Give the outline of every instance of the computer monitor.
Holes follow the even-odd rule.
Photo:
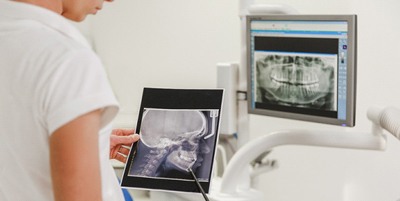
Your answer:
[[[356,81],[356,15],[263,15],[261,16],[247,16],[246,27],[248,78],[248,91],[249,113],[329,124],[351,127],[355,125]]]

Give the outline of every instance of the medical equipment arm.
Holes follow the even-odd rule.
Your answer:
[[[400,139],[400,110],[394,107],[378,108],[380,107],[372,107],[368,110],[367,115],[368,119],[372,121],[374,123],[373,126],[373,131],[376,133],[381,134],[383,129],[387,130],[389,132],[397,138]]]
[[[380,150],[384,149],[386,141],[385,136],[367,134],[339,133],[331,131],[294,130],[289,130],[285,131],[280,131],[271,133],[249,142],[244,146],[233,156],[226,169],[222,180],[220,192],[224,194],[234,194],[238,191],[238,187],[243,186],[242,182],[247,180],[245,179],[238,175],[249,176],[241,174],[247,169],[250,162],[264,152],[280,145],[302,145],[341,148],[363,149]]]

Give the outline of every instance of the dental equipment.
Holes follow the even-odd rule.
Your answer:
[[[259,15],[274,14],[281,15],[296,14],[300,13],[297,10],[290,6],[281,4],[269,4],[259,3],[254,0],[239,0],[239,16],[241,25],[240,42],[241,51],[239,64],[228,64],[232,69],[232,67],[238,71],[231,74],[232,75],[238,74],[236,81],[238,83],[234,83],[235,80],[231,81],[230,84],[235,84],[227,88],[232,89],[237,89],[237,92],[244,92],[248,90],[247,83],[247,71],[246,67],[247,63],[247,55],[246,22],[246,16],[248,15],[255,14]],[[234,122],[237,121],[237,133],[240,133],[240,137],[238,139],[238,143],[239,147],[245,144],[250,140],[249,136],[248,119],[248,110],[247,93],[234,93],[233,100],[237,100],[237,108],[234,112],[238,112],[237,120],[233,117],[229,117],[230,121]],[[232,97],[227,97],[224,101],[224,105],[226,104],[226,100]],[[222,124],[221,131],[225,128]],[[220,75],[217,79],[221,79]],[[238,96],[241,95],[241,98]]]
[[[289,7],[276,5],[263,5],[257,4],[255,0],[240,0],[239,13],[241,20],[242,33],[241,36],[241,55],[240,64],[230,63],[218,64],[218,67],[224,69],[219,71],[235,72],[228,74],[236,77],[235,71],[239,71],[238,78],[232,77],[224,78],[222,74],[218,73],[218,80],[238,80],[233,86],[227,86],[228,89],[237,89],[236,93],[232,93],[233,100],[238,100],[233,105],[237,104],[237,118],[238,124],[237,131],[239,134],[238,143],[241,148],[234,154],[225,171],[218,189],[209,195],[210,199],[214,201],[264,201],[262,192],[252,188],[251,183],[252,175],[250,163],[266,152],[271,151],[274,147],[282,145],[300,145],[339,148],[373,150],[384,150],[386,145],[386,137],[383,133],[383,129],[388,131],[400,139],[400,121],[396,123],[396,119],[400,120],[400,113],[397,109],[396,115],[393,108],[381,110],[382,109],[371,108],[368,112],[367,116],[374,124],[370,133],[357,133],[324,131],[294,130],[279,131],[271,133],[250,141],[248,129],[249,124],[248,120],[247,99],[238,99],[237,97],[241,91],[247,91],[246,81],[251,77],[246,75],[246,67],[249,63],[247,55],[248,49],[247,42],[248,44],[246,29],[246,16],[254,14],[260,15],[281,14],[297,14],[297,11]],[[236,120],[229,119],[234,123]],[[275,166],[273,162],[270,167]],[[256,174],[260,174],[258,170]]]
[[[274,132],[254,140],[242,147],[233,157],[229,163],[227,168],[224,173],[219,191],[210,195],[211,200],[218,201],[246,201],[250,201],[263,200],[262,193],[256,190],[251,188],[250,181],[251,176],[249,164],[260,155],[276,146],[285,145],[299,145],[316,146],[338,148],[360,149],[371,150],[384,150],[386,146],[386,137],[383,131],[386,130],[400,140],[400,110],[394,107],[378,108],[380,107],[371,107],[367,112],[367,117],[373,123],[371,133],[352,133],[348,132],[338,133],[327,131],[291,130]]]
[[[378,135],[383,135],[383,130],[385,130],[389,132],[398,139],[400,140],[400,111],[399,109],[392,106],[387,107],[383,108],[375,106],[372,106],[367,112],[367,116],[369,120],[373,122],[372,131]]]

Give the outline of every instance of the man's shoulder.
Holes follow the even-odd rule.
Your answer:
[[[44,47],[50,48],[52,50],[62,49],[64,51],[73,50],[71,51],[78,50],[88,49],[87,50],[91,49],[84,45],[80,42],[64,33],[59,31],[40,24],[41,23],[37,23],[31,27],[29,31],[29,35],[32,37],[32,41],[33,45],[41,45]]]

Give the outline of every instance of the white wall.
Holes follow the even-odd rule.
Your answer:
[[[107,6],[98,16],[90,18],[83,29],[90,38],[106,66],[114,89],[121,104],[122,110],[116,121],[117,126],[134,126],[143,86],[156,87],[210,88],[216,86],[216,70],[215,66],[216,62],[238,61],[240,53],[239,33],[238,2],[231,0],[147,0],[143,1],[127,0],[119,0]],[[268,200],[281,201],[297,200],[316,201],[359,200],[368,201],[400,199],[400,142],[390,136],[386,152],[335,149],[297,146],[285,146],[274,149],[271,157],[278,159],[280,168],[261,177],[259,189],[264,192]],[[369,106],[374,105],[388,106],[393,105],[400,108],[400,96],[396,89],[399,84],[400,64],[394,62],[400,55],[400,22],[399,1],[395,0],[378,1],[374,0],[338,0],[334,1],[320,0],[270,0],[260,2],[289,4],[303,14],[358,14],[358,62],[357,113],[356,128],[347,128],[250,115],[250,129],[252,138],[277,130],[303,127],[344,131],[369,131],[370,124],[365,115]]]
[[[120,121],[125,121],[124,125],[129,123],[127,119],[135,118],[140,102],[140,97],[144,86],[153,87],[184,87],[193,88],[214,87],[216,83],[216,73],[215,63],[222,61],[230,61],[239,59],[239,37],[238,26],[239,20],[236,16],[238,6],[230,0],[205,0],[201,1],[193,0],[174,0],[170,1],[150,0],[142,1],[120,0],[105,6],[104,11],[98,16],[92,18],[92,36],[97,50],[108,69],[109,75],[122,106]]]

